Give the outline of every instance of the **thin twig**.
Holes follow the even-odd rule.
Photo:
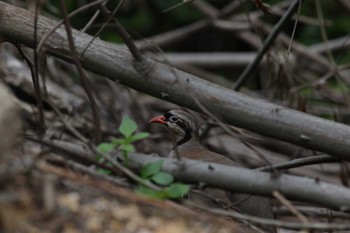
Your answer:
[[[81,54],[82,58],[83,56],[86,51],[90,46],[93,42],[109,24],[111,20],[112,20],[119,9],[122,6],[123,0],[121,0],[114,9],[112,13],[106,18],[105,21],[95,34],[91,40],[87,44]],[[98,10],[99,13],[101,13],[101,10]],[[104,3],[102,3],[100,4],[104,6]],[[112,23],[110,26],[114,26]]]
[[[350,46],[350,36],[348,33],[348,35],[330,40],[327,41],[327,45],[328,44],[326,47],[323,41],[319,43],[311,45],[308,48],[314,53],[323,53],[328,49],[332,51],[335,51],[340,50],[340,52],[344,51],[345,53]]]
[[[262,167],[253,170],[261,171],[280,170],[285,169],[289,169],[304,166],[316,164],[326,163],[335,162],[339,162],[338,158],[327,155],[317,155],[319,156],[314,156],[303,158],[293,159],[295,160],[280,163]]]
[[[35,72],[33,73],[32,71],[32,77],[35,93],[37,104],[39,115],[39,132],[41,135],[45,133],[45,122],[43,104],[41,93],[41,90],[39,76],[39,57],[38,53],[34,50],[34,68]],[[38,17],[40,5],[40,1],[36,1],[35,3],[35,7],[34,28],[34,45],[37,46],[38,37],[37,33],[38,25]]]
[[[80,31],[85,33],[95,21],[98,17],[100,13],[100,12],[101,11],[97,10],[88,22],[83,28],[84,29],[80,29],[82,30]]]
[[[207,17],[210,18],[215,18],[219,15],[220,11],[218,10],[209,3],[205,1],[201,0],[195,0],[192,5],[194,6],[202,13]]]
[[[141,41],[136,42],[136,43],[141,51],[149,49],[155,44],[159,46],[170,44],[188,37],[192,34],[196,33],[205,29],[211,26],[213,22],[213,19],[203,19],[193,23],[176,29],[169,32],[162,33],[152,37],[144,39]],[[228,16],[238,9],[242,2],[247,0],[243,0],[241,1],[232,1],[224,7],[217,17],[220,18],[224,18]],[[147,43],[142,42],[146,41]]]
[[[181,6],[192,2],[193,1],[195,0],[182,0],[182,2],[176,4],[162,11],[162,13],[165,13],[172,10],[177,8]]]
[[[108,22],[111,21],[114,23],[114,27],[117,31],[118,33],[124,41],[134,58],[137,62],[141,62],[143,61],[143,57],[141,53],[138,48],[137,48],[130,35],[129,34],[119,22],[118,20],[114,18],[114,14],[115,15],[118,8],[110,15],[109,16],[108,10],[105,5],[101,4],[99,4],[99,8],[101,12],[104,17]]]
[[[304,223],[287,221],[283,221],[263,218],[248,215],[239,213],[235,211],[226,211],[221,209],[211,208],[206,208],[201,205],[198,205],[194,203],[187,201],[187,204],[196,208],[204,210],[215,214],[234,218],[235,219],[249,221],[247,222],[258,224],[269,226],[274,226],[289,229],[302,230],[300,229],[319,230],[350,230],[350,223],[330,223],[316,222]]]
[[[347,213],[331,210],[324,208],[309,206],[297,206],[298,210],[305,215],[312,217],[318,216],[319,217],[325,217],[330,220],[330,219],[334,219],[338,218],[343,219],[350,219],[350,215]],[[285,207],[281,206],[281,207],[276,208],[275,207],[274,212],[277,216],[281,216],[290,215],[290,210]]]
[[[323,13],[321,4],[322,3],[318,0],[315,1],[316,6],[316,10],[317,12],[318,18],[320,22],[321,38],[322,36],[323,43],[326,49],[325,50],[329,60],[333,67],[336,64],[332,53],[330,49],[329,48],[328,43],[328,39],[327,32],[326,32]]]
[[[256,71],[257,67],[265,54],[271,46],[284,26],[290,18],[295,11],[297,7],[300,0],[294,0],[284,15],[275,26],[273,30],[265,41],[264,44],[259,51],[257,56],[254,60],[254,61],[249,64],[237,80],[233,87],[232,87],[235,91],[239,91],[239,90],[247,79]]]
[[[293,204],[282,195],[279,191],[275,190],[272,193],[272,194],[278,201],[289,209],[302,223],[307,224],[309,223],[309,221],[302,213],[297,210]]]
[[[100,117],[98,113],[98,108],[93,95],[91,85],[88,79],[83,70],[82,65],[79,58],[79,55],[76,50],[74,43],[74,39],[72,33],[71,28],[68,17],[67,11],[64,0],[61,0],[61,11],[63,15],[64,24],[66,29],[67,37],[71,53],[72,53],[73,61],[74,62],[76,67],[79,74],[80,79],[85,92],[87,95],[89,100],[93,115],[95,132],[95,140],[96,142],[100,142],[102,138],[101,129]]]
[[[34,66],[35,66],[29,58],[23,51],[20,45],[16,43],[13,43],[14,47],[15,46],[23,60],[26,62],[30,70],[34,88],[36,98],[37,102],[37,105],[39,113],[39,132],[43,133],[41,128],[42,126],[42,122],[40,121],[44,120],[45,121],[44,116],[41,95],[40,86],[38,89],[37,82],[38,76],[37,77],[36,72]],[[45,123],[44,121],[44,130],[45,128]],[[40,92],[40,97],[38,96],[39,94]],[[39,92],[37,91],[39,88]],[[41,104],[38,103],[40,102]]]
[[[60,163],[64,166],[67,166],[72,168],[72,170],[82,172],[89,175],[93,177],[101,180],[105,180],[117,185],[130,188],[131,185],[130,184],[126,182],[125,178],[122,178],[125,180],[123,180],[120,178],[116,178],[112,176],[100,173],[97,171],[90,168],[92,167],[88,167],[74,161],[70,160],[66,161],[54,161],[54,164]],[[50,162],[51,164],[51,161],[47,161]]]
[[[209,193],[204,190],[191,189],[190,192],[191,193],[199,195],[202,197],[206,198],[210,200],[214,203],[218,204],[221,208],[225,209],[229,208],[232,209],[237,210],[237,209],[234,204],[230,204],[221,199],[220,198]]]
[[[233,137],[235,137],[236,136],[230,127],[227,127],[223,121],[221,120],[207,109],[198,99],[195,95],[192,95],[192,99],[193,98],[195,102],[202,111],[209,116],[227,133]],[[271,165],[271,163],[266,157],[266,156],[254,148],[253,146],[241,139],[238,139],[241,143],[251,150],[261,159],[267,164]]]
[[[97,5],[107,1],[105,0],[97,0],[94,2],[88,3],[77,9],[68,14],[68,17],[69,19],[74,16],[96,5]],[[61,20],[49,31],[44,35],[42,37],[37,47],[36,46],[36,51],[40,51],[41,48],[48,37],[58,28],[64,23],[64,20]]]
[[[295,22],[293,28],[290,40],[290,43],[289,43],[287,51],[285,55],[285,61],[287,64],[289,56],[290,55],[291,47],[295,34],[297,25],[298,23],[299,17],[301,13],[301,7],[302,1],[300,0],[299,3],[298,10],[296,16]]]

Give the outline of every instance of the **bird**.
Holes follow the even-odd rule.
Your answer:
[[[156,123],[167,126],[173,133],[175,137],[175,144],[168,156],[172,158],[176,157],[185,158],[207,162],[223,164],[233,166],[243,166],[222,155],[205,149],[201,144],[199,138],[199,127],[196,118],[191,114],[182,110],[171,110],[164,114],[151,118],[148,123]],[[215,197],[210,200],[202,196],[193,195],[193,198],[189,197],[190,200],[195,200],[196,203],[208,206],[209,207],[217,207],[220,199],[221,207],[223,207],[222,203],[228,206],[232,203],[234,203],[234,207],[238,209],[243,213],[254,216],[271,219],[275,218],[273,213],[270,199],[264,197],[246,194],[234,193],[212,188],[207,188],[203,190],[210,197]],[[260,227],[268,232],[274,233],[277,232],[276,228],[271,226],[262,226]]]

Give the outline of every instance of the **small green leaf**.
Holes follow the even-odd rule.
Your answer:
[[[173,183],[168,187],[164,189],[164,190],[169,198],[178,199],[178,198],[182,198],[188,193],[190,189],[188,185],[183,184],[179,183]]]
[[[102,143],[100,144],[99,144],[97,148],[100,152],[104,153],[108,153],[112,151],[115,147],[116,146],[111,143]]]
[[[162,166],[163,162],[163,160],[159,160],[152,163],[146,164],[143,168],[142,166],[141,173],[141,177],[146,178],[147,178],[159,172]]]
[[[127,144],[125,139],[113,139],[111,143],[112,144],[116,146],[118,146],[122,144]]]
[[[149,133],[145,132],[141,132],[139,133],[138,133],[134,135],[131,136],[130,141],[130,142],[134,142],[148,137],[149,135]]]
[[[171,174],[163,172],[160,171],[160,172],[154,174],[151,178],[152,181],[159,185],[163,185],[164,186],[169,185],[174,181],[174,177]]]
[[[128,152],[134,152],[135,151],[135,147],[131,144],[122,144],[120,147],[121,150]]]
[[[155,199],[165,199],[166,197],[166,193],[165,193],[161,191],[156,191],[152,189],[142,186],[137,186],[139,187],[135,190],[137,193],[145,195]]]
[[[125,116],[122,121],[118,129],[118,130],[125,138],[129,138],[137,129],[137,125],[136,124],[132,119],[127,116]]]

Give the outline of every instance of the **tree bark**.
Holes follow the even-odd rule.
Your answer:
[[[277,190],[290,199],[314,203],[336,210],[341,211],[350,212],[350,190],[347,188],[304,177],[300,177],[289,175],[282,175],[275,177],[268,173],[260,172],[242,168],[212,163],[203,162],[195,160],[183,159],[180,162],[176,160],[165,158],[155,157],[133,153],[128,156],[130,167],[139,170],[145,165],[159,160],[163,160],[162,170],[171,173],[178,180],[189,183],[205,183],[206,185],[232,191],[252,194],[257,195],[270,196],[274,190]],[[123,159],[121,155],[118,159]]]
[[[159,160],[163,160],[162,170],[172,174],[179,181],[196,184],[203,183],[209,186],[240,193],[245,193],[271,197],[273,191],[277,190],[290,199],[314,203],[336,210],[341,211],[350,212],[350,191],[348,188],[332,184],[309,178],[283,174],[274,177],[272,174],[251,170],[245,168],[237,167],[182,158],[182,161],[161,157],[151,156],[139,153],[128,153],[128,164],[130,169],[140,171],[145,165]],[[87,146],[56,140],[42,140],[32,139],[32,140],[45,145],[58,152],[59,155],[72,160],[81,161],[82,158],[90,159],[94,159],[95,155]],[[110,158],[118,158],[118,160],[124,160],[122,153],[115,153]]]
[[[85,50],[92,37],[73,29],[73,36],[75,40],[76,49],[81,58],[82,64],[86,69],[140,91],[165,100],[196,110],[200,110],[198,100],[210,111],[221,117],[225,122],[265,135],[329,154],[350,161],[350,127],[343,124],[337,123],[264,101],[246,96],[221,86],[203,80],[195,76],[176,69],[167,64],[160,63],[150,59],[146,59],[144,64],[136,64],[129,52],[119,46],[95,39],[91,45]],[[34,14],[30,11],[0,2],[0,35],[11,41],[18,42],[34,48]],[[70,52],[64,27],[59,27],[45,42],[43,47],[48,53],[71,62]],[[37,29],[39,41],[58,22],[40,15]]]

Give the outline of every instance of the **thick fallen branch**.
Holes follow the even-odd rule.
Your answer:
[[[190,183],[196,183],[203,182],[210,186],[232,191],[266,196],[270,196],[274,190],[278,190],[288,198],[308,202],[315,203],[336,210],[350,212],[350,189],[343,187],[319,181],[314,179],[303,177],[298,177],[290,175],[281,175],[278,177],[273,177],[270,173],[259,172],[247,169],[211,163],[202,162],[195,160],[184,159],[179,162],[175,160],[171,159],[155,157],[141,154],[129,154],[129,166],[135,169],[139,169],[146,164],[154,162],[160,159],[164,160],[162,168],[163,170],[172,174],[178,180]]]
[[[163,163],[162,170],[173,174],[177,180],[190,183],[205,183],[210,186],[232,191],[267,196],[272,196],[272,192],[276,190],[280,191],[285,196],[291,199],[314,203],[336,210],[350,212],[350,189],[309,178],[292,176],[293,175],[282,175],[275,177],[268,173],[255,171],[238,167],[234,167],[212,163],[208,163],[195,160],[182,159],[181,162],[171,159],[160,157],[151,156],[143,154],[131,153],[128,157],[129,159],[128,164],[131,169],[139,170],[146,164],[162,159]],[[82,145],[75,145],[71,143],[55,140],[47,140],[40,142],[58,151],[70,154],[70,159],[74,160],[76,156],[79,160],[83,157],[92,158],[94,153]],[[123,155],[117,155],[119,159],[123,159]]]
[[[199,78],[150,59],[145,59],[145,63],[136,66],[130,53],[115,45],[96,39],[82,55],[82,53],[92,38],[92,36],[72,30],[77,52],[81,57],[83,66],[87,69],[140,91],[195,110],[199,110],[196,99],[205,105],[207,109],[222,117],[226,122],[255,132],[326,153],[350,161],[350,127],[316,117],[297,111],[239,94],[226,88],[203,80]],[[0,1],[0,34],[9,40],[19,42],[34,48],[33,33],[34,14],[28,11],[5,3]],[[60,27],[45,41],[44,46],[47,52],[58,57],[71,61],[71,57],[66,34],[64,29]],[[42,16],[38,20],[38,40],[42,38],[45,33],[55,26],[58,22]]]

